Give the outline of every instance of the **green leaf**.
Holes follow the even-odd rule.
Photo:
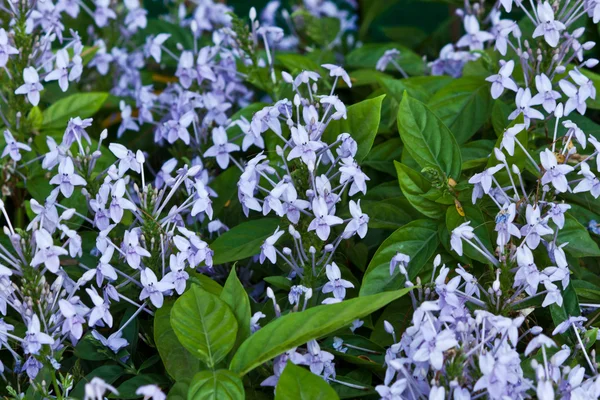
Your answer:
[[[330,17],[318,17],[314,16],[307,11],[300,9],[292,14],[293,20],[299,20],[302,22],[297,26],[303,26],[307,36],[317,44],[324,47],[328,45],[334,41],[340,32],[341,24],[340,20],[338,18]]]
[[[347,300],[341,303],[317,306],[304,311],[291,313],[276,319],[256,332],[242,344],[235,354],[230,365],[230,370],[240,375],[244,375],[265,362],[290,349],[327,335],[350,324],[355,320],[371,313],[408,293],[409,289],[405,289],[396,291]]]
[[[292,283],[290,280],[285,277],[281,276],[271,276],[263,278],[264,281],[273,286],[280,289],[288,291],[291,289]]]
[[[600,256],[600,249],[595,241],[591,237],[588,230],[575,219],[570,213],[565,213],[565,226],[559,231],[557,241],[558,244],[569,243],[569,245],[564,247],[565,251],[575,257],[596,257]]]
[[[321,69],[320,65],[310,58],[304,55],[291,53],[287,53],[283,54],[277,54],[276,60],[282,63],[290,73],[298,73],[304,70],[313,71],[318,71]]]
[[[422,75],[425,70],[425,64],[420,56],[408,48],[398,43],[369,43],[354,49],[346,56],[345,65],[349,68],[355,69],[362,68],[369,68],[374,69],[378,61],[386,51],[395,48],[399,50],[401,54],[397,61],[407,74],[412,75]],[[396,71],[393,65],[388,66],[389,71]]]
[[[423,168],[432,167],[458,181],[462,165],[460,149],[450,130],[444,124],[426,105],[405,94],[399,108],[397,121],[399,134],[406,148],[419,165]]]
[[[361,200],[361,206],[364,212],[369,215],[369,227],[376,229],[389,229],[394,230],[407,223],[413,220],[415,216],[420,216],[413,208],[410,203],[403,195],[398,185],[394,182],[387,182],[370,189],[368,193]]]
[[[234,227],[217,238],[210,246],[214,253],[213,263],[216,265],[241,260],[255,255],[260,252],[260,247],[263,243],[265,239],[272,235],[281,222],[281,220],[276,218],[262,218],[245,222]]]
[[[243,341],[249,337],[251,333],[250,328],[251,308],[248,295],[242,284],[239,280],[236,274],[235,267],[233,267],[225,284],[221,293],[220,298],[222,300],[230,307],[237,321],[238,327],[235,343],[233,350],[235,351]]]
[[[169,391],[167,396],[167,400],[187,400],[188,397],[189,385],[187,382],[176,382]]]
[[[230,371],[221,369],[216,371],[202,371],[195,375],[190,386],[187,399],[190,400],[243,400],[245,396],[244,388],[242,382],[239,377]]]
[[[405,165],[395,161],[394,164],[395,165],[398,177],[399,185],[405,197],[416,210],[428,217],[435,219],[440,218],[443,214],[443,209],[441,205],[424,197],[425,194],[431,190],[431,184],[421,174]]]
[[[467,142],[483,125],[491,115],[494,102],[489,93],[490,84],[482,78],[476,77],[465,77],[453,80],[439,91],[430,99],[428,104],[431,110],[439,117],[455,136],[456,141],[460,144]]]
[[[112,399],[134,399],[141,398],[144,396],[136,394],[137,389],[142,386],[153,384],[160,386],[164,384],[168,383],[168,381],[164,376],[157,374],[145,374],[143,375],[139,375],[127,380],[117,387],[118,395],[112,394],[108,397]]]
[[[365,100],[359,103],[352,105],[347,108],[347,119],[343,119],[331,121],[327,127],[324,134],[325,140],[332,143],[336,140],[338,135],[342,133],[349,133],[357,143],[358,147],[357,153],[355,157],[356,161],[360,163],[367,155],[370,151],[379,128],[382,104],[385,94],[374,98]]]
[[[402,141],[398,138],[391,138],[372,148],[367,157],[362,161],[362,167],[367,166],[381,172],[387,173],[393,176],[396,176],[396,172],[393,161],[401,159],[402,151]]]
[[[228,352],[234,347],[238,326],[235,317],[228,305],[216,296],[194,285],[175,302],[171,312],[170,321],[174,331],[181,344],[193,355],[212,368],[227,356]]]
[[[391,234],[380,246],[373,257],[365,273],[360,290],[359,296],[366,296],[397,289],[402,288],[404,284],[404,279],[397,267],[390,276],[390,261],[398,252],[403,253],[411,257],[407,270],[410,278],[416,277],[430,257],[434,255],[439,243],[437,222],[428,220],[416,220],[400,228]]]
[[[174,380],[178,381],[191,380],[194,375],[202,368],[202,363],[187,350],[179,341],[171,325],[170,317],[174,302],[170,301],[164,303],[163,307],[157,310],[154,319],[154,340],[159,354],[167,372]]]
[[[320,377],[316,375],[304,368],[297,366],[290,362],[288,362],[283,371],[276,386],[275,400],[332,400],[339,399],[338,395],[330,385]]]
[[[42,131],[59,130],[64,130],[66,127],[70,118],[78,116],[84,119],[92,116],[101,108],[108,97],[108,93],[98,92],[90,92],[88,93],[77,93],[59,100],[53,104],[43,112],[43,120],[41,128]]]
[[[486,165],[489,157],[493,150],[495,142],[491,140],[478,140],[474,141],[471,141],[460,146],[462,159],[462,167],[463,171],[469,169]]]

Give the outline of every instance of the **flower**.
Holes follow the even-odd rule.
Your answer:
[[[259,259],[260,263],[263,264],[266,258],[273,264],[276,264],[277,254],[274,245],[277,241],[286,231],[280,230],[278,226],[276,230],[271,236],[269,236],[261,246],[260,258]]]
[[[316,151],[324,147],[323,142],[313,141],[309,139],[306,129],[301,124],[297,127],[293,126],[291,129],[291,135],[294,146],[287,156],[287,160],[289,161],[294,159],[300,157],[304,163],[312,170],[314,167],[316,159]]]
[[[545,41],[552,47],[557,47],[560,37],[560,32],[566,29],[565,25],[561,22],[554,19],[554,12],[551,5],[546,1],[543,3],[537,3],[537,13],[540,21],[533,33],[532,37],[535,38],[542,36],[544,36]]]
[[[8,36],[4,28],[0,28],[0,69],[6,66],[10,56],[13,55],[19,54],[19,50],[9,44]]]
[[[164,298],[163,293],[175,288],[175,285],[171,282],[166,277],[159,281],[153,271],[149,267],[142,270],[140,276],[140,280],[143,286],[139,299],[142,300],[149,298],[153,305],[157,308],[161,308],[163,304]]]
[[[60,190],[63,195],[68,198],[72,195],[74,190],[74,186],[85,186],[87,183],[85,179],[78,175],[74,171],[74,167],[72,159],[68,157],[63,159],[59,165],[58,170],[58,174],[53,177],[50,181],[50,184],[59,185]]]
[[[501,148],[505,148],[509,155],[513,156],[514,152],[516,136],[520,133],[526,128],[526,124],[516,124],[511,127],[505,130],[502,139],[501,144]]]
[[[334,215],[329,215],[329,210],[325,201],[322,197],[316,197],[312,203],[312,207],[315,217],[308,226],[308,231],[316,231],[317,236],[322,240],[326,241],[330,234],[331,227],[343,223],[342,219]]]
[[[542,236],[554,233],[547,225],[547,221],[541,218],[540,206],[534,207],[530,204],[528,204],[526,210],[526,219],[527,223],[521,227],[521,233],[525,238],[527,245],[530,249],[534,249],[538,246]]]
[[[330,71],[330,76],[338,78],[341,77],[349,88],[351,88],[352,84],[349,76],[345,70],[341,67],[333,64],[323,64],[322,67]]]
[[[545,149],[540,155],[541,164],[546,171],[542,177],[541,183],[544,185],[551,182],[555,188],[558,193],[566,192],[569,188],[568,181],[565,175],[573,170],[573,167],[563,164],[558,164],[555,154],[548,149]]]
[[[144,395],[143,400],[165,400],[167,397],[161,390],[158,386],[154,384],[147,385],[141,386],[136,390],[136,395]]]
[[[552,83],[548,77],[543,73],[535,77],[536,88],[539,92],[532,98],[532,102],[536,104],[541,104],[546,112],[550,114],[555,111],[556,105],[556,100],[561,97],[560,93],[552,89]]]
[[[326,294],[328,293],[332,293],[336,299],[343,300],[346,295],[346,288],[354,288],[354,285],[350,282],[341,278],[341,273],[339,267],[333,262],[326,266],[326,274],[329,281],[323,287],[322,292]]]
[[[531,107],[540,104],[533,101],[531,96],[531,92],[529,88],[524,89],[520,87],[517,92],[515,103],[516,103],[517,109],[512,112],[509,116],[509,120],[514,120],[518,115],[523,114],[525,126],[528,127],[531,119],[544,119],[543,114],[539,111]]]
[[[405,254],[398,252],[392,258],[390,262],[390,275],[393,275],[397,265],[402,274],[404,275],[408,274],[406,269],[411,259],[411,257]]]
[[[360,206],[360,200],[357,202],[350,200],[349,203],[349,208],[352,218],[346,227],[344,231],[344,237],[348,238],[357,233],[361,239],[365,237],[367,233],[369,219],[368,215],[363,213]]]
[[[124,210],[137,211],[137,206],[129,200],[123,197],[125,193],[125,183],[123,179],[119,179],[112,187],[111,192],[111,201],[109,209],[111,219],[116,223],[120,222],[123,216]]]
[[[4,136],[6,144],[5,148],[3,150],[1,157],[3,158],[9,155],[12,160],[16,161],[20,161],[22,157],[20,153],[21,149],[28,152],[31,151],[31,147],[25,144],[17,142],[9,130],[4,130]]]
[[[24,68],[23,74],[24,84],[15,90],[15,94],[26,95],[31,105],[36,106],[39,104],[40,98],[40,91],[44,89],[41,83],[39,83],[39,76],[35,68],[31,67]]]
[[[453,230],[451,234],[451,249],[455,251],[461,257],[463,253],[462,240],[470,240],[474,238],[474,229],[470,226],[471,220],[460,225]]]
[[[395,49],[386,50],[382,56],[378,60],[375,68],[379,71],[384,71],[386,70],[389,63],[394,59],[400,55],[400,51],[394,48]]]
[[[112,143],[108,146],[110,150],[119,160],[118,170],[119,176],[122,176],[130,169],[138,173],[142,172],[141,171],[141,166],[137,159],[135,154],[124,146],[120,144],[116,143]]]
[[[473,15],[468,15],[464,17],[463,23],[466,33],[464,36],[462,36],[456,44],[457,47],[469,47],[469,50],[483,50],[483,46],[484,42],[493,40],[494,36],[488,32],[480,30],[480,26],[477,18]]]
[[[514,69],[514,61],[510,60],[503,65],[500,69],[498,74],[490,76],[485,80],[492,83],[491,92],[493,98],[496,99],[501,96],[505,88],[516,92],[518,88],[511,76]]]
[[[98,377],[93,377],[90,382],[85,384],[85,389],[84,400],[104,400],[106,391],[108,391],[118,396],[118,391],[114,387],[107,383],[102,379]]]
[[[23,347],[26,354],[38,354],[44,344],[52,345],[54,343],[54,339],[49,335],[41,331],[40,321],[37,314],[33,314],[29,321],[27,329],[23,342]]]
[[[33,267],[43,264],[50,272],[57,273],[60,266],[59,256],[68,254],[68,251],[62,247],[54,245],[51,235],[44,228],[40,228],[34,233],[37,249],[37,251],[30,264]]]
[[[220,126],[212,129],[212,137],[214,145],[209,148],[204,154],[204,157],[216,157],[217,164],[223,169],[226,169],[228,167],[230,159],[229,153],[240,150],[240,147],[238,145],[228,142],[227,134],[226,129]]]
[[[110,304],[100,297],[95,288],[87,288],[86,291],[90,297],[94,305],[90,313],[88,323],[89,326],[92,327],[98,324],[98,322],[103,321],[111,328],[113,324],[113,318],[109,310]]]
[[[492,186],[493,176],[498,171],[503,168],[503,164],[499,164],[489,168],[480,173],[475,174],[469,179],[469,183],[474,184],[480,184],[482,188],[484,193],[488,194]]]

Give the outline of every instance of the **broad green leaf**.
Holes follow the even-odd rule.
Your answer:
[[[196,374],[191,382],[187,399],[190,400],[243,400],[245,396],[244,388],[242,382],[238,376],[230,371],[221,369],[216,371],[203,371]]]
[[[369,215],[369,227],[376,229],[390,229],[394,230],[420,216],[401,192],[399,186],[394,182],[387,182],[370,189],[368,193],[361,200],[361,207],[363,211]]]
[[[240,375],[244,375],[260,365],[292,348],[306,343],[311,340],[321,338],[350,324],[356,319],[370,314],[380,308],[408,293],[409,288],[397,291],[351,299],[335,304],[317,306],[304,311],[291,313],[274,320],[256,332],[242,344],[235,354],[230,365],[230,370]]]
[[[237,321],[238,327],[235,344],[233,350],[235,351],[243,341],[249,337],[251,333],[250,329],[251,309],[248,295],[246,291],[236,275],[235,266],[232,269],[220,295],[220,299],[224,301],[231,309]]]
[[[558,244],[569,243],[569,245],[564,247],[564,250],[575,257],[596,257],[600,256],[600,249],[595,241],[591,237],[588,230],[575,219],[570,213],[565,213],[565,226],[559,231],[557,241]]]
[[[357,153],[355,157],[356,161],[360,163],[367,155],[371,149],[376,135],[378,131],[381,115],[381,109],[383,100],[385,96],[384,95],[374,98],[368,99],[356,104],[351,105],[347,109],[347,119],[343,119],[331,121],[325,130],[324,137],[326,141],[333,143],[339,134],[348,132],[357,143],[358,147]]]
[[[491,140],[477,140],[475,141],[471,141],[460,146],[462,159],[462,167],[463,171],[469,169],[481,166],[486,165],[489,157],[493,150],[495,142]]]
[[[217,296],[221,296],[220,295],[223,289],[221,285],[214,280],[207,276],[195,271],[189,271],[190,278],[188,280],[188,289],[193,284],[197,285],[204,290]]]
[[[428,102],[430,109],[439,117],[455,136],[456,141],[460,144],[467,142],[483,125],[491,115],[494,102],[490,94],[490,83],[481,78],[477,77],[463,77],[452,81],[435,94]]]
[[[41,129],[42,131],[57,130],[64,130],[67,126],[69,119],[78,116],[83,119],[93,116],[103,105],[108,97],[108,93],[98,92],[89,92],[87,93],[77,93],[59,100],[53,104],[43,112],[43,119]]]
[[[338,395],[330,385],[320,377],[316,375],[304,368],[297,366],[290,362],[288,362],[283,371],[276,386],[275,400],[332,400],[339,399]]]
[[[510,122],[508,119],[508,117],[512,111],[511,107],[499,99],[494,102],[492,109],[492,125],[497,136],[502,136],[505,129],[506,129]]]
[[[186,382],[176,382],[169,391],[167,396],[167,400],[187,400],[188,396],[189,388],[189,384]]]
[[[379,82],[386,94],[394,99],[399,103],[401,102],[404,92],[406,92],[412,97],[422,102],[427,102],[429,98],[429,94],[419,85],[411,82],[411,78],[403,79],[398,79],[384,78],[379,80]]]
[[[400,228],[391,234],[380,246],[373,257],[364,275],[359,295],[361,297],[392,290],[396,290],[404,286],[404,278],[397,267],[390,276],[390,260],[399,252],[411,257],[407,270],[410,278],[416,277],[430,257],[434,255],[439,243],[437,222],[427,220],[416,220]]]
[[[368,155],[363,161],[361,165],[369,167],[381,172],[387,173],[393,176],[396,176],[396,172],[393,161],[401,159],[402,151],[402,141],[398,138],[391,138],[393,139],[388,139],[372,148]]]
[[[395,161],[394,164],[395,165],[398,177],[399,185],[405,197],[415,209],[424,215],[431,218],[436,219],[442,216],[444,211],[441,205],[424,197],[424,194],[431,190],[431,184],[421,174],[405,165]]]
[[[462,163],[460,149],[450,130],[446,126],[425,104],[405,94],[399,108],[397,121],[399,134],[406,148],[419,165],[423,168],[433,168],[456,180],[460,177]]]
[[[234,227],[217,238],[210,246],[214,253],[213,261],[215,265],[241,260],[255,255],[260,252],[260,247],[263,243],[265,239],[272,235],[281,222],[281,219],[271,218],[262,218],[245,222]]]
[[[202,363],[187,350],[179,341],[171,325],[170,317],[174,302],[169,301],[164,303],[163,307],[157,310],[154,319],[154,341],[160,356],[167,372],[174,380],[179,381],[190,380],[202,367]]]
[[[175,302],[171,311],[170,322],[179,341],[190,353],[212,368],[225,358],[234,345],[238,327],[235,317],[228,305],[216,296],[194,285]]]

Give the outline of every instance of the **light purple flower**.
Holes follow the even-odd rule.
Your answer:
[[[346,288],[354,288],[354,285],[350,282],[341,278],[341,272],[338,266],[333,262],[326,266],[326,275],[329,280],[323,287],[322,292],[326,294],[333,293],[334,297],[339,300],[343,300],[346,295]]]
[[[326,241],[330,235],[331,227],[337,225],[344,223],[342,219],[334,215],[330,215],[326,202],[322,197],[317,197],[312,201],[312,206],[315,217],[311,222],[308,228],[308,231],[316,231],[317,236],[322,240]]]
[[[141,257],[150,257],[151,255],[148,251],[139,244],[139,233],[135,228],[130,231],[125,231],[124,238],[122,246],[123,246],[126,259],[127,262],[132,268],[137,269],[140,267]]]
[[[350,199],[349,204],[349,208],[352,218],[346,227],[344,231],[344,237],[348,238],[357,233],[361,239],[365,237],[367,233],[369,219],[368,215],[363,213],[360,206],[360,199],[357,203]]]
[[[9,130],[4,130],[4,136],[6,144],[5,148],[3,150],[1,157],[3,158],[9,155],[12,160],[16,161],[20,161],[22,157],[20,153],[21,149],[28,152],[31,151],[31,147],[25,144],[17,142]]]
[[[569,188],[568,181],[565,175],[573,171],[573,167],[565,164],[558,164],[555,154],[547,148],[540,155],[541,163],[545,170],[546,171],[542,177],[541,183],[544,185],[552,183],[558,193],[565,193]]]
[[[23,343],[23,347],[26,354],[39,354],[43,344],[53,345],[54,339],[49,335],[41,331],[40,321],[37,314],[33,314],[29,321],[27,331],[24,338]]]
[[[345,70],[341,67],[333,64],[323,64],[322,67],[328,70],[329,70],[330,76],[338,78],[341,77],[349,88],[351,88],[352,84],[349,76]]]
[[[519,88],[517,92],[515,103],[516,103],[517,109],[512,112],[509,116],[509,120],[514,120],[518,115],[523,114],[525,126],[528,127],[531,119],[544,119],[543,114],[539,111],[531,107],[540,104],[533,101],[529,87],[525,89]]]
[[[540,206],[534,207],[530,204],[528,204],[526,210],[526,219],[527,223],[521,227],[521,234],[526,237],[527,246],[531,249],[535,249],[538,246],[542,236],[552,234],[553,230],[548,227],[546,219],[542,219],[540,213]]]
[[[499,74],[488,76],[485,80],[492,83],[491,92],[493,98],[496,99],[501,96],[505,88],[516,92],[518,89],[517,85],[511,77],[514,69],[514,61],[510,60],[502,65],[498,73]]]
[[[10,56],[13,55],[19,54],[19,50],[9,44],[8,36],[4,28],[0,28],[0,69],[6,66]]]
[[[462,240],[470,240],[474,238],[474,229],[470,226],[471,220],[460,225],[453,230],[451,234],[451,249],[456,252],[460,256],[462,256],[463,250]]]
[[[60,190],[63,195],[67,198],[71,197],[73,193],[75,186],[85,186],[87,183],[85,179],[75,173],[73,163],[71,158],[66,157],[59,165],[58,170],[58,174],[53,177],[50,181],[50,184],[59,185]]]
[[[538,92],[532,99],[532,102],[536,104],[541,104],[546,112],[550,114],[555,111],[556,105],[556,100],[561,97],[560,93],[554,90],[553,91],[552,83],[548,77],[543,73],[535,77],[536,88]]]
[[[111,192],[111,201],[109,209],[111,219],[116,223],[120,222],[123,216],[125,210],[129,210],[135,212],[137,208],[134,203],[124,197],[126,189],[125,187],[125,183],[123,179],[119,179],[112,187]]]
[[[54,245],[51,235],[44,229],[40,228],[35,233],[35,240],[37,251],[30,264],[33,268],[43,263],[47,269],[53,273],[57,273],[60,266],[59,256],[68,254],[67,250],[59,246]]]
[[[136,394],[144,396],[142,400],[165,400],[167,397],[161,390],[158,386],[154,384],[147,385],[141,386],[136,390]]]
[[[111,328],[113,324],[113,318],[110,312],[110,306],[98,293],[95,288],[87,288],[86,291],[90,297],[94,306],[91,311],[89,315],[88,325],[92,327],[96,325],[100,322],[100,327],[102,325],[101,321],[104,321]]]
[[[456,45],[458,47],[469,47],[469,50],[483,50],[483,46],[485,42],[493,40],[494,36],[488,32],[480,30],[480,26],[477,18],[473,15],[466,15],[463,22],[466,34],[460,38]]]
[[[24,84],[15,90],[15,94],[26,95],[31,105],[36,106],[39,104],[40,98],[40,91],[43,90],[43,86],[39,81],[39,76],[35,68],[31,67],[26,67],[23,72],[23,76]]]
[[[141,271],[140,280],[143,286],[139,299],[142,300],[149,298],[153,305],[157,308],[161,308],[163,304],[164,298],[163,293],[175,288],[174,284],[164,278],[159,282],[153,271],[149,267]]]
[[[269,236],[261,246],[260,258],[259,259],[260,263],[263,264],[266,258],[273,264],[276,264],[277,254],[274,245],[278,240],[286,231],[280,230],[278,226],[276,230],[271,236]]]
[[[560,32],[566,29],[565,25],[562,22],[555,20],[553,8],[547,0],[543,3],[537,3],[537,13],[540,21],[533,33],[533,38],[544,36],[545,41],[552,47],[557,47],[560,37]]]
[[[230,159],[229,153],[240,150],[239,146],[233,143],[228,142],[227,134],[226,129],[220,126],[213,129],[212,132],[213,145],[204,153],[204,157],[216,157],[217,164],[223,169],[226,169],[228,167]]]
[[[172,283],[177,293],[181,295],[184,291],[186,287],[186,283],[190,275],[183,269],[185,269],[186,253],[179,253],[177,254],[170,254],[170,261],[169,265],[170,269],[170,272],[166,274],[164,279],[168,282]]]

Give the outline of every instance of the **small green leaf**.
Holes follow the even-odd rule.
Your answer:
[[[241,400],[245,399],[245,394],[242,382],[238,376],[227,370],[218,370],[216,371],[204,371],[197,373],[194,377],[190,386],[187,398],[189,400]]]
[[[171,325],[170,317],[174,302],[169,301],[164,303],[163,307],[157,310],[154,319],[154,340],[158,351],[167,372],[176,381],[190,380],[202,367],[202,363],[187,350],[179,341]]]
[[[297,366],[290,362],[288,362],[283,371],[276,386],[275,400],[332,400],[339,399],[338,395],[330,385],[320,377],[316,375],[304,368]]]
[[[238,329],[235,344],[233,350],[235,351],[244,340],[249,337],[251,333],[250,329],[251,309],[249,299],[246,291],[236,275],[235,267],[233,267],[225,284],[221,293],[220,298],[222,300],[229,306],[236,318],[238,325]]]
[[[262,218],[245,222],[234,227],[217,238],[210,246],[214,253],[213,261],[215,265],[241,260],[255,255],[260,252],[260,247],[263,243],[265,239],[272,235],[281,222],[281,220],[276,218]]]
[[[68,123],[69,119],[73,117],[88,118],[94,115],[101,108],[108,97],[108,93],[98,92],[90,92],[88,93],[77,93],[59,100],[53,104],[43,112],[43,119],[41,129],[42,131],[59,130],[64,130]]]
[[[349,133],[357,143],[358,147],[357,153],[355,157],[356,161],[360,163],[367,155],[371,149],[379,128],[382,104],[385,94],[374,98],[365,100],[350,106],[347,109],[347,119],[343,119],[331,121],[327,127],[323,136],[325,140],[331,143],[335,141],[340,133]]]
[[[372,259],[363,278],[359,296],[367,296],[383,292],[403,288],[404,280],[397,267],[390,276],[390,261],[398,252],[403,253],[411,257],[407,270],[410,278],[416,277],[430,257],[434,255],[439,243],[437,222],[427,220],[416,220],[398,229],[385,240],[378,249]]]
[[[428,217],[435,219],[440,218],[444,213],[442,206],[434,201],[433,201],[423,196],[431,190],[431,184],[421,174],[405,165],[395,161],[394,163],[397,172],[400,189],[410,204],[419,212]]]
[[[292,348],[306,343],[311,340],[320,338],[351,324],[355,320],[371,313],[408,293],[409,289],[404,289],[396,291],[383,293],[371,296],[356,298],[335,304],[317,306],[304,311],[291,313],[276,319],[256,332],[242,344],[235,354],[230,365],[230,370],[242,376],[267,361]]]
[[[440,119],[424,104],[406,94],[405,93],[399,108],[397,121],[399,134],[406,148],[418,164],[423,168],[432,167],[456,180],[460,177],[462,163],[460,149],[452,133]]]
[[[194,285],[175,302],[171,311],[170,322],[179,341],[190,353],[212,368],[225,358],[234,345],[237,333],[238,325],[234,315],[227,304],[216,296]]]

